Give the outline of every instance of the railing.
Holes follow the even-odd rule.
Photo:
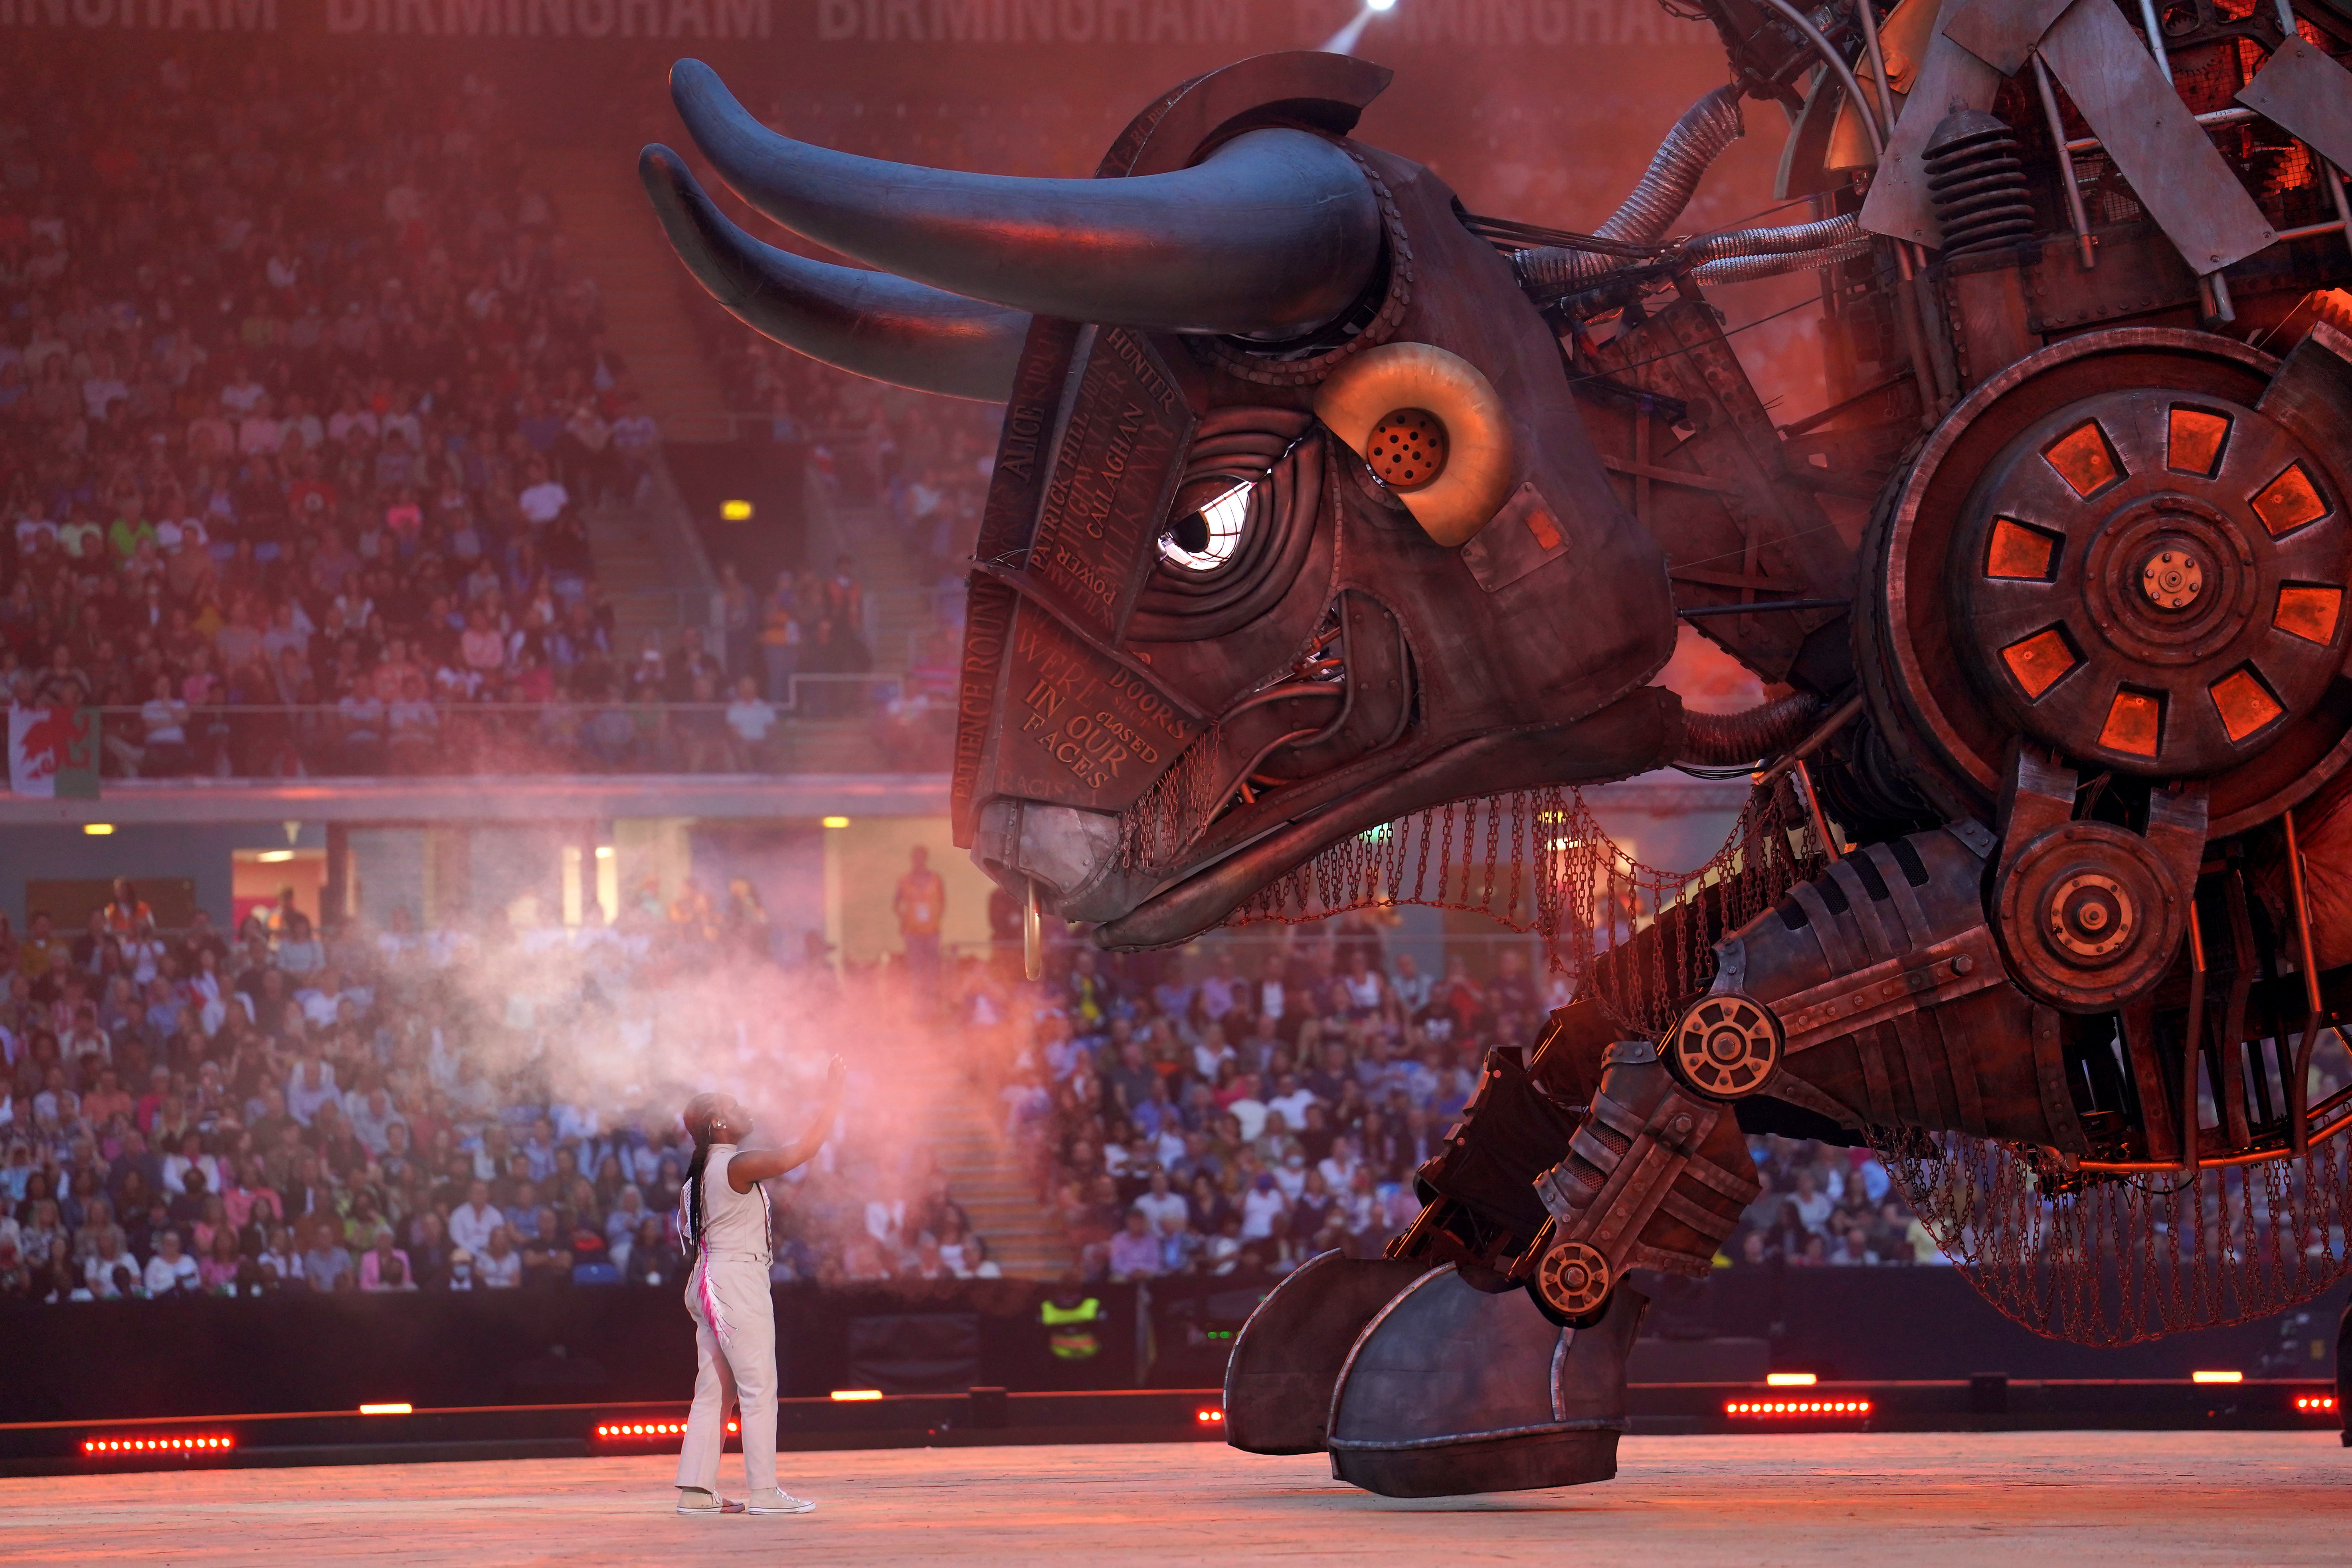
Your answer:
[[[719,609],[719,595],[705,589],[656,586],[608,588],[601,596],[623,621],[633,619],[660,627],[698,627],[709,637],[723,633],[724,623]],[[635,655],[635,647],[616,647],[615,654],[625,658]],[[675,647],[675,633],[665,631],[664,647]]]
[[[83,710],[100,720],[100,774],[108,779],[436,776],[561,773],[787,773],[811,772],[940,772],[947,767],[952,708],[949,699],[909,695],[902,677],[806,673],[790,677],[787,700],[730,716],[732,704],[557,700],[542,703],[374,701],[325,705],[218,705],[182,709],[177,740],[152,741],[148,710],[125,706]]]

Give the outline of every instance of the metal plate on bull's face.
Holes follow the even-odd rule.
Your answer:
[[[1088,809],[1116,811],[1129,805],[1200,731],[1200,725],[1144,676],[1073,634],[1034,600],[1016,611],[1005,682],[1000,693],[992,793]]]
[[[1195,419],[1164,359],[1138,333],[1040,319],[1033,325],[1008,405],[975,558],[986,573],[971,583],[951,795],[960,843],[969,837],[972,812],[983,793],[1007,793],[1110,810],[1131,800],[1174,752],[1170,727],[1189,738],[1192,721],[1149,679],[1108,652],[1157,557],[1156,539],[1181,471]],[[996,726],[997,709],[1009,703],[1019,710]]]
[[[2048,29],[2067,8],[2073,0],[1968,0],[1945,23],[1941,32],[2004,75],[2016,75]]]
[[[1460,549],[1475,582],[1488,594],[1497,593],[1566,553],[1565,539],[1556,515],[1532,482],[1523,484],[1485,528]]]
[[[1195,421],[1171,372],[1144,335],[1120,328],[1088,328],[1077,348],[1078,365],[1061,414],[1060,426],[1025,568],[1039,596],[1085,631],[1107,641],[1115,639],[1156,556],[1155,543],[1176,487]]]

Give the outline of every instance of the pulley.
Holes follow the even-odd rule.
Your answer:
[[[1706,994],[1685,1010],[1670,1030],[1661,1054],[1675,1077],[1687,1088],[1711,1099],[1728,1101],[1759,1090],[1779,1062],[1783,1045],[1781,1023],[1768,1007],[1743,994],[1729,992]]]
[[[1532,1284],[1540,1306],[1548,1310],[1546,1314],[1565,1326],[1580,1327],[1594,1321],[1605,1305],[1612,1281],[1611,1267],[1601,1252],[1583,1241],[1567,1240],[1551,1247],[1539,1259]]]

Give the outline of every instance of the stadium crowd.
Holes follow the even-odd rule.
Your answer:
[[[0,1124],[0,1298],[55,1301],[281,1290],[459,1290],[583,1285],[675,1285],[683,1279],[675,1201],[692,1149],[676,1117],[689,1086],[663,1076],[685,1062],[775,1085],[779,1018],[822,1027],[836,1009],[870,1018],[874,999],[829,968],[792,975],[773,963],[765,915],[745,886],[715,900],[691,885],[666,908],[649,896],[608,927],[513,930],[503,918],[475,931],[346,929],[325,938],[289,898],[225,933],[200,913],[186,931],[161,935],[131,886],[118,882],[114,900],[72,933],[37,913],[20,936],[0,920],[0,1052],[8,1066]],[[777,1280],[940,1279],[998,1272],[928,1147],[854,1111],[814,1163],[772,1186]]]
[[[742,1071],[761,1071],[760,1021],[787,994],[798,1017],[863,1014],[899,975],[779,966],[764,913],[747,888],[632,900],[614,926],[433,931],[353,926],[327,937],[289,900],[256,910],[232,933],[200,914],[184,932],[160,934],[132,887],[119,883],[114,900],[72,933],[37,913],[21,935],[1,922],[0,1298],[70,1300],[190,1293],[657,1284],[680,1278],[674,1202],[690,1149],[674,1114],[685,1087],[661,1078],[684,1039],[735,1038]],[[1342,920],[1218,947],[1199,964],[1064,948],[1045,982],[1007,984],[1002,967],[966,958],[952,980],[959,1057],[1003,1060],[1008,1142],[1027,1159],[1078,1273],[1089,1281],[1282,1272],[1326,1248],[1374,1257],[1419,1211],[1412,1177],[1461,1113],[1486,1049],[1531,1038],[1560,986],[1505,945],[1484,981],[1458,956],[1432,976],[1368,921]],[[777,1279],[828,1282],[992,1277],[999,1271],[927,1145],[887,1141],[855,1115],[816,1163],[773,1188]],[[1935,1262],[1935,1247],[1869,1152],[1759,1137],[1750,1141],[1766,1189],[1717,1261],[1725,1268]]]
[[[173,61],[138,90],[94,100],[27,58],[0,124],[0,684],[16,703],[105,705],[108,773],[383,771],[494,744],[528,718],[442,733],[450,709],[658,694],[691,696],[697,673],[616,651],[587,546],[582,509],[641,481],[658,434],[604,336],[595,286],[572,264],[547,196],[530,181],[494,89],[477,76],[428,86],[364,69],[297,69],[255,58],[224,104]],[[300,706],[306,716],[238,712]]]
[[[1181,958],[1071,952],[1034,999],[1034,1042],[1006,1091],[1008,1118],[1085,1273],[1095,1279],[1284,1270],[1325,1249],[1373,1258],[1419,1214],[1413,1172],[1436,1152],[1470,1098],[1487,1051],[1532,1042],[1548,1010],[1568,999],[1564,978],[1539,973],[1518,945],[1502,945],[1483,981],[1458,952],[1439,974],[1427,973],[1407,952],[1388,955],[1382,931],[1370,919],[1344,917],[1220,947],[1197,974]],[[1717,1260],[1718,1268],[1928,1263],[1940,1257],[1871,1152],[1759,1136],[1749,1141],[1764,1189]]]

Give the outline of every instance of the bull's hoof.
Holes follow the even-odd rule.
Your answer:
[[[1598,1323],[1581,1331],[1554,1327],[1521,1292],[1493,1296],[1468,1288],[1447,1268],[1419,1279],[1387,1305],[1362,1331],[1339,1375],[1331,1404],[1327,1443],[1336,1478],[1385,1496],[1417,1497],[1538,1489],[1607,1480],[1614,1476],[1617,1441],[1625,1428],[1625,1366],[1647,1298],[1621,1284]]]
[[[1593,1430],[1543,1433],[1464,1440],[1448,1447],[1425,1449],[1333,1449],[1335,1478],[1380,1495],[1401,1498],[1436,1497],[1563,1487],[1612,1479],[1616,1472],[1617,1430]]]
[[[1322,1452],[1336,1380],[1367,1322],[1410,1284],[1428,1271],[1426,1264],[1390,1259],[1349,1259],[1335,1250],[1312,1258],[1280,1282],[1257,1307],[1236,1337],[1226,1372],[1223,1398],[1227,1442],[1252,1453],[1277,1455]]]

